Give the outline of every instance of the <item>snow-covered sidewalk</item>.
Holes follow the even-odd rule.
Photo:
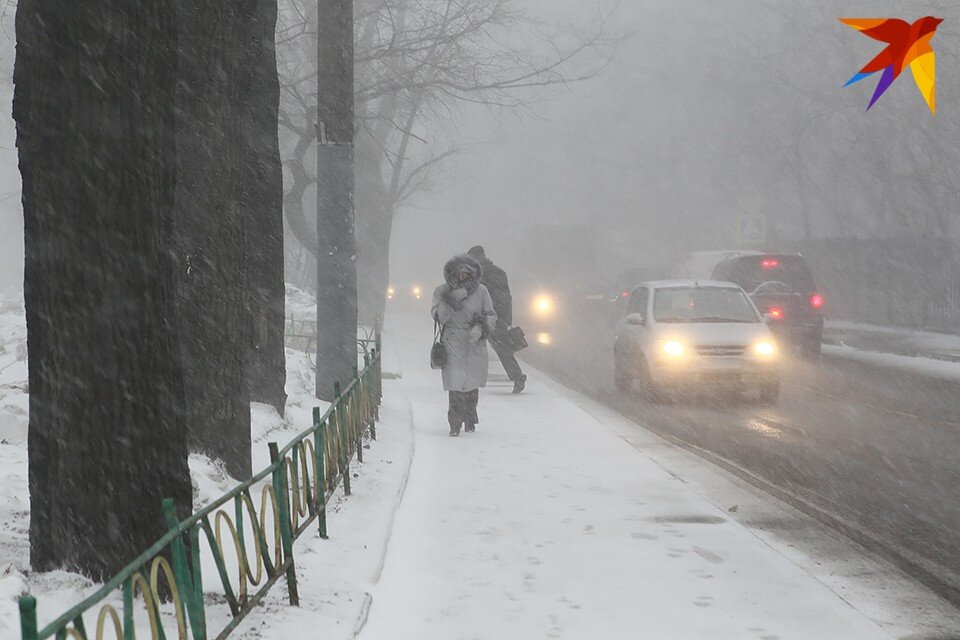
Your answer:
[[[960,380],[960,336],[954,335],[891,327],[886,327],[843,321],[830,321],[825,325],[823,353],[828,356],[842,358],[880,367],[896,368],[917,375],[952,380]]]
[[[405,395],[411,402],[416,450],[404,497],[397,514],[381,579],[373,589],[369,619],[360,636],[364,640],[408,638],[819,638],[884,638],[891,637],[826,586],[617,435],[614,428],[580,408],[570,391],[533,379],[524,395],[512,396],[507,383],[493,384],[481,393],[478,433],[449,438],[439,375],[426,367],[430,335],[418,325],[399,317],[387,329],[405,337],[397,341],[403,376],[390,390]]]

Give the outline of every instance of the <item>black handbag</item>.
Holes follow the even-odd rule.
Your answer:
[[[514,353],[521,351],[529,346],[522,329],[518,326],[512,326],[503,335],[502,344],[510,349]]]
[[[442,340],[446,325],[440,325],[439,320],[435,318],[435,325],[434,338],[430,355],[430,365],[432,369],[441,369],[448,363],[448,355],[446,347],[442,344]]]

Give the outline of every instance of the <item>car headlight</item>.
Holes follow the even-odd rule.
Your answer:
[[[554,300],[548,295],[543,294],[538,296],[534,300],[534,311],[540,316],[548,316],[552,314],[554,309]]]
[[[768,340],[763,340],[756,342],[753,346],[753,354],[762,358],[771,358],[776,356],[777,352],[776,344],[772,341]]]
[[[660,349],[663,354],[673,358],[679,358],[685,355],[686,351],[686,347],[681,343],[675,340],[667,340],[661,344]]]

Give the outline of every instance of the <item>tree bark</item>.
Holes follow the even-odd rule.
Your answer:
[[[178,61],[177,110],[177,172],[175,236],[178,262],[177,315],[182,341],[187,421],[190,449],[221,459],[230,475],[243,480],[251,475],[250,403],[246,367],[250,340],[247,247],[250,232],[242,201],[243,128],[240,123],[246,58],[244,36],[254,0],[179,0],[180,52]]]
[[[29,464],[31,562],[35,571],[67,566],[99,580],[114,573],[164,533],[161,499],[172,496],[184,514],[191,508],[191,489],[187,457],[182,373],[173,310],[174,260],[170,250],[174,201],[175,157],[174,99],[177,33],[173,0],[20,0],[16,18],[17,51],[14,106],[22,181],[25,228],[25,297],[28,332],[30,401]]]
[[[278,122],[280,94],[275,41],[277,17],[277,0],[257,0],[245,39],[248,44],[245,67],[249,79],[243,106],[243,160],[239,187],[240,202],[247,220],[248,238],[247,250],[252,340],[248,354],[248,371],[251,400],[272,405],[283,416],[286,401],[285,384],[286,379],[284,341],[285,309],[283,201],[283,177],[279,143]]]
[[[358,135],[356,166],[357,175],[356,218],[358,298],[358,319],[363,325],[372,326],[384,316],[389,274],[389,245],[393,211],[387,207],[387,192],[389,187],[384,180],[381,165],[386,140],[378,141],[374,139],[375,131]]]
[[[318,307],[316,392],[319,398],[332,401],[334,382],[348,382],[356,365],[357,285],[353,205],[354,179],[353,166],[354,116],[353,71],[354,53],[352,0],[322,0],[318,23],[318,202],[318,282],[317,301]]]
[[[317,227],[316,220],[308,221],[304,205],[304,198],[308,190],[316,188],[315,176],[308,174],[305,160],[308,150],[316,141],[315,136],[302,131],[297,133],[298,141],[287,160],[287,166],[291,175],[291,182],[290,189],[285,193],[283,206],[287,224],[300,245],[312,255],[316,257],[317,245]]]

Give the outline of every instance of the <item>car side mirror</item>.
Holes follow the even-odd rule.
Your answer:
[[[644,317],[639,313],[631,313],[626,316],[626,320],[628,324],[635,325],[645,325],[646,323]]]

